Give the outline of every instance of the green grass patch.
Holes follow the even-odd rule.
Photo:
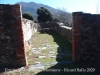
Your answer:
[[[37,33],[31,37],[33,38],[30,39],[32,46],[33,44],[33,48],[46,47],[46,45],[50,45],[51,46],[46,48],[48,49],[42,50],[41,54],[37,55],[37,57],[40,55],[48,55],[49,53],[49,51],[55,51],[55,55],[54,53],[55,56],[60,53],[58,52],[57,48],[58,50],[57,45],[60,49],[64,50],[64,48],[68,48],[71,53],[71,48],[72,50],[71,46],[72,48],[71,42],[59,34],[60,33],[54,32],[49,32],[51,33],[46,33],[40,34],[42,33]],[[36,60],[41,62],[42,63],[47,63],[60,61],[65,60],[71,59],[71,57],[63,58],[62,59],[52,58],[46,57],[48,58],[36,58]],[[28,62],[33,63],[31,61]],[[30,57],[31,58],[34,56]],[[29,54],[28,52],[27,54]],[[34,55],[35,57],[35,54]]]
[[[49,53],[49,50],[45,49],[47,50],[43,50],[40,52],[45,53]]]

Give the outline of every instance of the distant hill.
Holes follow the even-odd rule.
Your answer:
[[[37,12],[36,14],[38,8],[43,7],[47,8],[52,14],[56,14],[57,16],[58,12],[59,11],[66,13],[68,16],[68,17],[66,20],[65,18],[66,22],[62,22],[65,24],[63,25],[70,26],[71,26],[72,22],[72,14],[68,12],[62,11],[51,7],[47,5],[42,4],[38,4],[34,2],[18,2],[15,4],[20,4],[21,5],[22,13],[27,12],[28,12],[34,15],[35,20],[36,19],[38,15],[37,16]]]
[[[22,13],[27,12],[29,12],[34,15],[35,19],[37,16],[37,14],[36,13],[38,8],[43,7],[47,8],[52,14],[57,14],[58,10],[47,5],[42,4],[38,4],[34,2],[28,2],[30,3],[24,2],[18,2],[15,4],[21,4],[22,9]]]

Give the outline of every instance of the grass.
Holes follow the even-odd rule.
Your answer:
[[[42,54],[49,53],[49,50],[45,49],[47,50],[43,50],[40,52],[44,53]]]
[[[41,51],[42,54],[39,55],[46,55],[50,52],[48,51],[55,51],[55,55],[54,53],[55,57],[58,53],[59,55],[57,47],[60,47],[61,49],[68,48],[71,53],[71,45],[70,41],[69,41],[60,35],[56,32],[52,32],[50,33],[46,33],[42,34],[40,33],[36,33],[35,36],[34,34],[30,40],[31,43],[33,48],[46,47],[46,45],[50,45],[50,47],[47,47],[47,49]],[[35,63],[36,60],[37,61],[39,61],[44,64],[45,63],[50,63],[50,61],[55,62],[57,62],[57,59],[55,58],[49,59],[49,57],[44,58],[40,59],[40,58],[35,58],[35,55],[38,57],[39,56],[35,54],[32,55],[27,57],[32,58],[33,58],[35,61],[33,61],[31,60],[33,59],[28,59],[29,64],[32,64],[32,62]],[[70,57],[67,58],[66,59],[70,59],[72,57],[68,58]],[[63,59],[61,60],[65,60],[64,59],[66,58]],[[29,52],[28,53],[29,55]]]

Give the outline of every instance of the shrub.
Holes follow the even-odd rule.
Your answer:
[[[34,20],[34,18],[32,14],[25,12],[27,13],[23,13],[22,15],[24,19],[25,18],[30,20]]]

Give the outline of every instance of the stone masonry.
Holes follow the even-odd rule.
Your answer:
[[[72,53],[73,61],[86,60],[92,61],[99,60],[100,56],[100,15],[98,14],[91,14],[79,12],[74,12],[73,15],[73,21],[72,36]]]
[[[21,17],[22,19],[21,10],[21,6],[19,4],[13,5],[8,5],[0,4],[0,65],[8,66],[10,65],[15,66],[19,65],[24,66],[26,65],[26,59],[25,55],[26,57],[24,43],[23,33],[22,26]]]
[[[72,41],[72,27],[68,27],[63,25],[63,23],[56,22],[53,22],[49,23],[40,23],[40,26],[43,28],[49,28],[51,32],[52,31],[56,31],[57,32],[69,40]]]

